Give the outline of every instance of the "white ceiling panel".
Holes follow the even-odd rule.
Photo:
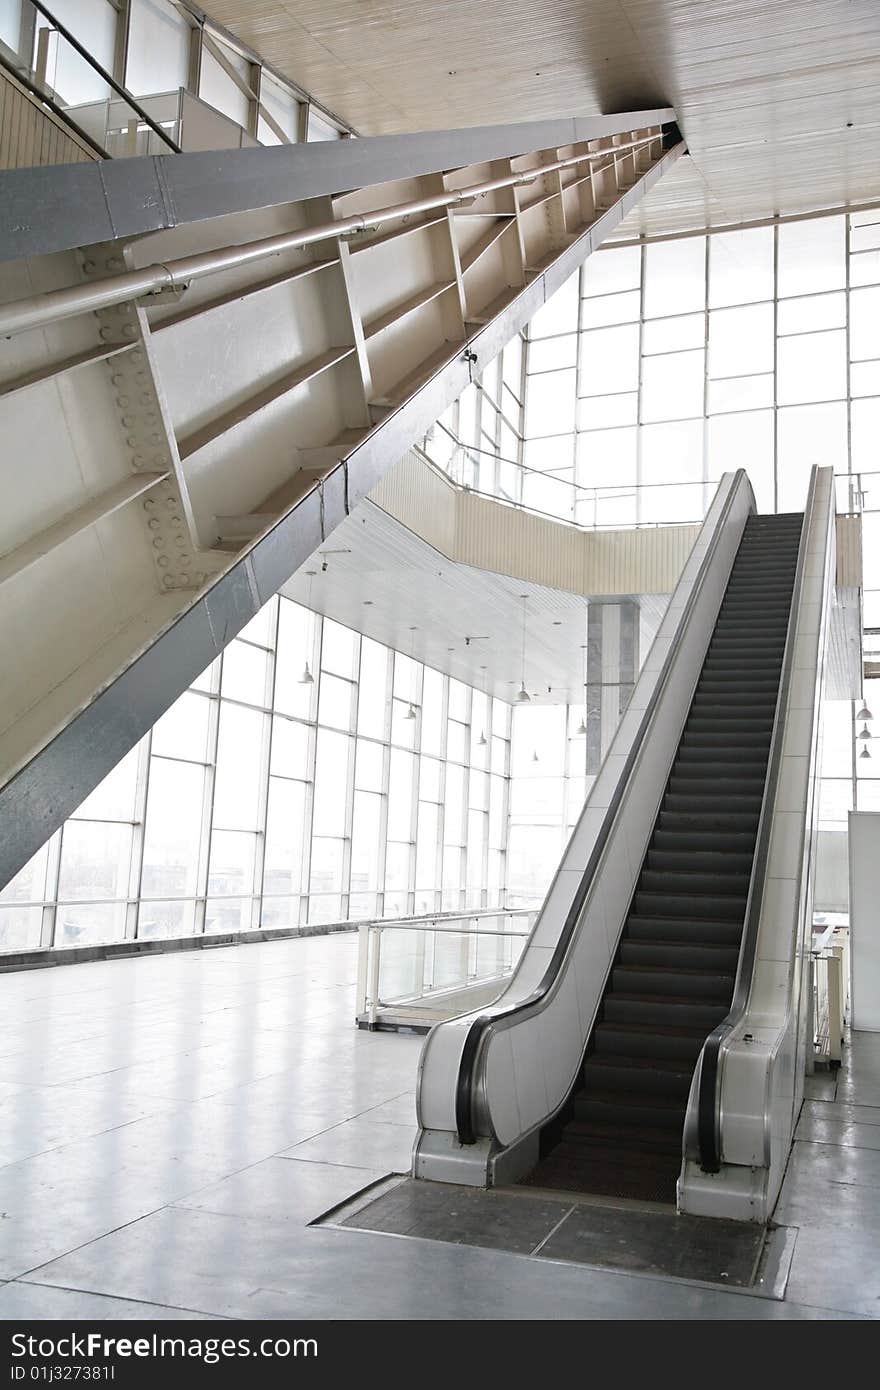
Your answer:
[[[675,108],[692,157],[663,179],[622,227],[621,237],[732,223],[880,199],[877,92],[880,81],[880,8],[875,0],[503,0],[423,0],[417,5],[396,0],[208,0],[211,14],[366,135],[635,109],[667,104]]]

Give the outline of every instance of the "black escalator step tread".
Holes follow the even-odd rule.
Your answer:
[[[745,759],[742,748],[724,749],[698,746],[694,747],[686,746],[679,749],[674,766],[674,770],[681,770],[684,775],[689,775],[698,769],[706,767],[723,767],[727,769],[726,775],[730,775],[733,768],[738,767],[741,763],[762,775],[766,772],[767,760],[762,751]],[[764,722],[761,727],[757,727],[753,730],[759,737],[772,732],[772,725],[768,722]],[[719,725],[719,735],[724,731]]]
[[[718,918],[724,920],[744,920],[748,883],[746,878],[742,893],[681,893],[654,891],[646,891],[639,887],[634,896],[635,915],[657,917],[681,917]]]
[[[711,787],[701,792],[698,783],[686,792],[676,791],[666,791],[660,811],[678,812],[691,815],[735,812],[753,814],[759,810],[763,798],[760,792],[756,793],[729,795],[719,798],[712,795]]]
[[[632,913],[627,920],[624,940],[686,941],[715,943],[725,946],[739,946],[742,937],[743,923],[728,919],[702,919],[650,917]]]
[[[750,874],[748,870],[736,870],[704,873],[697,870],[659,870],[650,867],[642,869],[637,892],[667,896],[710,895],[742,897],[747,895]]]
[[[597,1196],[673,1206],[676,1199],[676,1184],[681,1164],[681,1156],[666,1152],[648,1153],[637,1150],[628,1153],[620,1146],[614,1146],[610,1152],[603,1146],[586,1146],[575,1139],[563,1139],[529,1174],[520,1180],[521,1185],[544,1188],[558,1192],[588,1193]]]
[[[724,1018],[728,1010],[727,1004],[717,1000],[699,1000],[692,997],[677,997],[652,994],[646,995],[634,992],[617,991],[606,996],[603,1002],[603,1018],[608,1021],[666,1025],[672,1027],[680,1026],[705,1027],[707,1036]]]
[[[686,1101],[694,1069],[693,1062],[668,1058],[656,1060],[624,1055],[593,1054],[584,1064],[583,1075],[584,1090],[588,1095],[611,1094],[622,1100],[630,1092],[654,1094]]]
[[[660,1025],[603,1021],[596,1025],[593,1037],[593,1045],[596,1053],[618,1055],[629,1055],[653,1058],[672,1057],[688,1063],[693,1066],[707,1036],[706,1030],[699,1027],[687,1027],[677,1028]]]
[[[716,696],[711,703],[708,696],[701,695],[698,690],[688,718],[710,719],[720,725],[728,725],[731,721],[746,720],[752,727],[771,729],[775,715],[776,700],[771,697],[765,699],[760,703],[754,702],[744,705],[733,699],[726,703],[719,701]]]
[[[705,785],[707,793],[713,793],[718,797],[725,798],[728,794],[737,795],[762,795],[764,784],[764,777],[732,776],[701,779],[697,776],[690,777],[674,773],[669,780],[668,788],[671,793],[700,793]]]
[[[728,828],[714,829],[706,827],[674,830],[659,825],[653,832],[650,848],[659,852],[679,853],[683,851],[688,852],[727,853],[747,855],[750,860],[754,852],[755,838],[754,833],[734,831]]]
[[[712,746],[714,742],[719,746],[731,747],[736,746],[757,747],[769,743],[770,733],[763,738],[750,731],[724,730],[711,731],[698,729],[686,731],[682,737],[682,744],[689,747]]]
[[[622,964],[636,966],[655,966],[673,969],[688,969],[716,971],[720,973],[735,973],[739,955],[739,946],[689,941],[649,941],[628,939],[621,942],[620,959]]]
[[[708,732],[716,730],[720,733],[727,732],[738,732],[770,735],[775,715],[775,700],[773,704],[761,709],[750,706],[739,708],[734,704],[723,707],[718,711],[709,706],[694,704],[689,712],[683,732]]]
[[[711,713],[716,711],[720,714],[727,712],[740,713],[744,716],[752,718],[765,717],[772,719],[776,704],[776,695],[769,691],[758,691],[747,693],[724,690],[709,692],[702,692],[698,684],[691,710]]]
[[[728,1005],[732,996],[734,980],[733,974],[698,971],[675,970],[658,967],[636,967],[617,965],[612,970],[612,991],[628,994],[643,994],[688,996],[707,1003],[718,1001]]]
[[[759,805],[749,810],[708,810],[704,807],[691,810],[666,806],[661,810],[657,828],[677,834],[688,834],[693,831],[719,834],[728,832],[739,835],[750,835],[754,840],[760,812]]]
[[[608,1149],[619,1147],[624,1150],[663,1152],[674,1154],[680,1159],[682,1148],[682,1134],[678,1128],[671,1125],[665,1127],[644,1125],[635,1116],[631,1123],[620,1122],[616,1123],[599,1118],[586,1120],[575,1118],[566,1125],[563,1142],[602,1146]]]
[[[707,849],[699,844],[687,849],[669,849],[657,844],[658,832],[654,832],[645,863],[648,869],[663,872],[694,872],[702,874],[719,873],[723,874],[738,873],[750,877],[753,860],[753,848],[738,851],[731,848]]]
[[[719,743],[724,741],[728,735],[745,735],[762,742],[769,739],[772,734],[773,722],[772,717],[751,718],[733,715],[723,718],[706,715],[699,709],[693,709],[689,715],[682,732],[682,739],[686,735],[717,735]],[[710,748],[686,744],[679,748],[678,759],[684,755],[684,762],[688,764],[709,763],[715,761]],[[758,748],[752,756],[744,758],[744,764],[766,764],[766,756],[762,748]]]

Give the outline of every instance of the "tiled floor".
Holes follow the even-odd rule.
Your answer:
[[[414,1132],[413,1094],[420,1038],[359,1032],[353,1027],[356,939],[348,934],[1,975],[0,1010],[7,1024],[0,1042],[0,1318],[272,1317],[473,1318],[794,1318],[879,1316],[880,1297],[880,1035],[857,1035],[840,1077],[812,1080],[777,1218],[799,1229],[785,1302],[493,1250],[306,1223],[391,1172],[407,1171]]]

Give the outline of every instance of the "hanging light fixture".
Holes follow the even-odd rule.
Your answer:
[[[526,608],[527,594],[520,595],[522,602],[522,649],[521,672],[521,685],[516,697],[516,703],[525,703],[530,702],[531,698],[525,687],[525,656],[526,634]]]
[[[298,683],[305,685],[310,685],[314,684],[314,678],[310,670],[309,664],[306,660],[303,671]],[[312,584],[316,571],[311,570],[306,572],[309,578],[308,601],[308,608],[311,613],[312,610],[311,606]]]
[[[862,730],[856,738],[860,741],[866,741],[871,739],[872,736],[865,723]]]
[[[534,763],[540,762],[537,750],[536,749],[533,753],[531,761]]]
[[[855,718],[858,721],[864,721],[873,720],[873,715],[863,700],[862,708],[856,713]]]
[[[871,754],[866,744],[862,749],[860,755],[859,754],[860,759],[870,759]]]

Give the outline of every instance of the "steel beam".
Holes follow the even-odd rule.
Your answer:
[[[82,409],[97,409],[95,365],[63,373],[78,350],[92,352],[96,323],[106,344],[114,407],[102,424],[108,441],[119,430],[118,477],[169,458],[177,491],[147,503],[142,518],[106,548],[121,568],[108,574],[108,594],[134,584],[124,567],[129,548],[145,536],[156,575],[149,590],[143,558],[138,561],[143,607],[130,604],[126,627],[111,629],[66,668],[35,667],[31,706],[17,716],[23,733],[6,741],[6,768],[0,768],[0,886],[9,879],[370,490],[600,243],[684,150],[658,130],[648,148],[614,158],[612,141],[592,134],[594,123],[560,122],[524,128],[553,146],[529,149],[519,128],[518,153],[490,170],[501,185],[524,173],[539,184],[532,209],[521,206],[509,186],[488,197],[512,199],[509,211],[490,201],[486,215],[520,228],[503,256],[501,236],[481,256],[479,295],[466,278],[475,261],[460,255],[454,217],[435,218],[413,238],[410,223],[374,241],[350,247],[336,237],[336,257],[320,276],[299,277],[313,299],[275,304],[274,336],[266,343],[264,314],[248,321],[250,285],[259,290],[266,280],[229,283],[166,314],[148,323],[146,310],[127,303],[10,340],[25,355],[12,368],[15,383],[39,362],[42,381],[5,399],[31,405],[35,430],[53,380],[40,333],[57,334],[58,371],[82,395]],[[276,387],[297,376],[298,360],[268,374],[258,354],[285,342],[292,321],[302,345],[310,321],[318,355],[332,343],[336,361],[315,382],[333,379],[321,418],[310,395],[281,430],[273,411],[290,403]],[[405,137],[395,174],[439,160],[447,173],[428,176],[418,191],[429,196],[480,182],[480,166],[452,167],[451,150],[511,147],[510,127],[506,133],[458,132],[449,137]],[[564,190],[555,166],[573,147],[555,143],[564,132],[583,153],[585,137],[610,156],[591,178],[589,202],[566,222],[537,208]],[[396,202],[381,188],[361,188],[337,198],[311,196],[303,214],[295,205],[282,213],[297,225],[322,225]],[[175,376],[188,367],[193,393],[205,387],[200,358],[221,337],[235,346],[223,359],[234,396],[203,402],[189,421],[181,413],[191,407]],[[324,156],[373,144],[359,140],[304,151],[314,190],[343,176],[326,169]],[[118,334],[142,346],[131,384],[118,367]],[[238,519],[238,555],[218,551],[218,516]],[[621,143],[651,128],[642,115],[610,118]],[[405,295],[403,271],[449,287],[449,293]],[[21,604],[45,604],[45,579],[36,563],[34,589],[21,591]],[[101,273],[110,248],[102,248],[102,259],[86,252],[85,280]],[[194,331],[184,356],[168,354],[165,341]],[[362,160],[361,167],[389,174],[387,139],[382,158]],[[256,213],[236,224],[261,233],[266,214]],[[132,248],[118,243],[117,269],[132,265]],[[183,249],[200,248],[198,225],[186,231]],[[368,258],[390,254],[383,282]],[[141,180],[156,161],[141,160],[129,172]],[[183,236],[183,230],[160,237],[162,260],[176,252],[163,238]],[[286,295],[292,276],[281,274],[276,292]],[[0,709],[4,728],[14,728],[14,714]],[[28,622],[45,622],[45,609],[35,608]],[[497,258],[494,282],[482,263]],[[247,150],[244,161],[274,151]],[[245,196],[233,186],[230,202]]]

